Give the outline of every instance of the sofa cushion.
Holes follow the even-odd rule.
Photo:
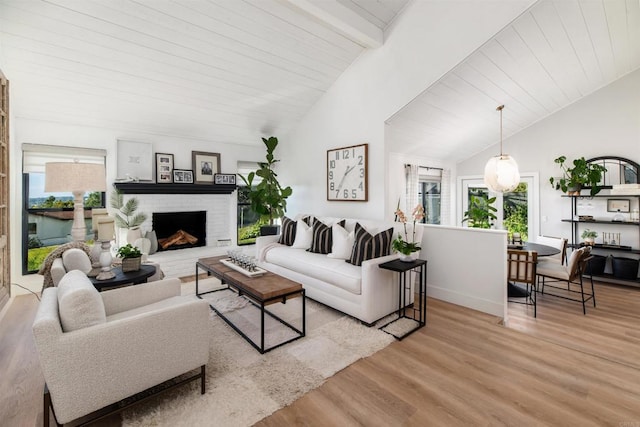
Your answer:
[[[361,286],[362,268],[344,262],[344,260],[328,258],[326,255],[308,252],[302,249],[297,249],[281,245],[275,245],[266,250],[265,256],[265,261],[299,273],[331,284],[354,294],[361,294]]]
[[[296,227],[296,236],[292,247],[300,249],[307,249],[311,246],[313,234],[313,230],[311,226],[303,219],[298,219]]]
[[[277,243],[283,244],[288,246],[292,246],[295,242],[297,226],[297,221],[289,218],[285,216],[283,217],[280,237]],[[312,224],[311,223],[311,217],[307,216],[299,219],[303,221],[308,225]]]
[[[74,270],[79,270],[86,274],[90,272],[92,268],[90,258],[84,250],[77,248],[72,248],[65,251],[62,255],[62,259],[64,267],[67,272]]]
[[[171,308],[183,303],[189,302],[191,298],[188,296],[175,296],[163,299],[154,303],[148,304],[128,310],[115,313],[107,317],[106,321],[110,322],[131,317],[149,312],[156,312],[159,310]]]
[[[327,254],[331,252],[333,239],[332,238],[332,225],[327,225],[316,219],[313,224],[312,237],[312,242],[310,248],[306,250],[314,253]],[[345,223],[345,219],[336,224],[344,227]]]
[[[350,258],[350,257],[354,242],[354,232],[349,232],[342,226],[338,224],[334,224],[332,227],[332,247],[331,251],[327,256],[331,258],[346,260]]]
[[[102,298],[87,276],[82,272],[78,270],[74,270],[65,274],[59,283],[57,292],[59,315],[64,333],[104,323],[106,322],[106,316],[105,309]]]
[[[393,239],[394,229],[393,227],[373,235],[368,232],[360,223],[356,223],[354,233],[354,244],[352,249],[350,258],[346,262],[357,266],[361,266],[363,261],[389,255],[391,248],[391,243]]]

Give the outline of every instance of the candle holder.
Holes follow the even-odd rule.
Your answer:
[[[106,280],[111,279],[115,277],[115,273],[111,270],[111,266],[113,258],[110,250],[111,244],[111,240],[104,240],[100,242],[102,251],[101,251],[99,259],[102,270],[96,277],[97,280]]]

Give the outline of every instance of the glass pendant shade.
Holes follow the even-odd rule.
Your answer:
[[[501,105],[495,110],[500,111],[500,155],[491,158],[486,164],[484,174],[484,182],[491,191],[498,192],[508,192],[514,190],[518,185],[520,181],[520,176],[517,163],[511,156],[502,153],[502,111],[505,105]]]
[[[505,154],[493,157],[487,162],[485,167],[484,178],[485,185],[494,192],[506,192],[514,190],[518,185],[520,181],[520,176],[517,163],[511,156]]]

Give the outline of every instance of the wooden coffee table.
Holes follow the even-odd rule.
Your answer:
[[[261,322],[260,341],[259,345],[250,338],[212,304],[209,305],[221,318],[262,354],[305,336],[306,330],[306,318],[305,291],[301,284],[295,282],[268,271],[261,276],[250,277],[225,265],[221,262],[226,256],[199,259],[196,264],[196,294],[200,299],[203,295],[228,289],[237,292],[239,296],[246,296],[252,304],[261,309]],[[302,297],[302,325],[301,330],[290,324],[266,309],[267,304],[284,303],[290,298]],[[265,338],[264,334],[265,322],[265,314],[270,316],[298,334],[292,338],[269,347],[265,349]],[[199,293],[198,277],[201,269],[206,271],[208,275],[212,275],[220,280],[226,287],[206,292]]]

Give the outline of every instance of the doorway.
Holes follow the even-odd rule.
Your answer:
[[[497,193],[490,191],[484,183],[482,177],[476,176],[459,178],[459,193],[457,223],[468,227],[466,222],[462,223],[464,214],[468,209],[471,197],[491,198],[495,197],[495,202],[491,204],[496,208],[495,217],[490,228],[499,230],[504,229],[510,233],[519,232],[524,240],[534,239],[538,234],[539,228],[539,182],[537,173],[521,174],[520,184],[513,191],[504,193]]]

